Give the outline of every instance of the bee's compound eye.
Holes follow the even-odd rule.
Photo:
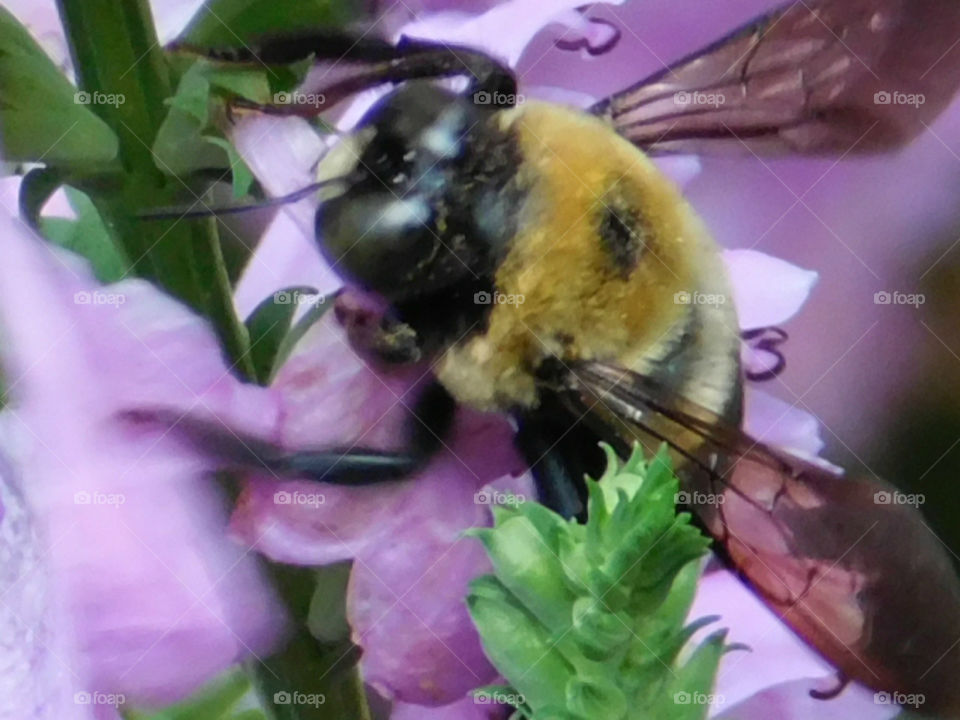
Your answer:
[[[416,197],[400,198],[388,192],[359,192],[353,191],[331,199],[321,204],[316,217],[316,232],[321,251],[336,271],[363,285],[388,297],[395,298],[409,291],[418,281],[417,273],[435,253],[436,236],[429,226],[431,215],[430,207],[424,199]]]

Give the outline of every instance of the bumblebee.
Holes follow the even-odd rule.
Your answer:
[[[361,69],[325,88],[326,109],[363,88],[394,84],[320,166],[316,235],[321,253],[348,282],[384,299],[390,307],[380,325],[351,335],[362,351],[390,364],[431,359],[437,379],[418,401],[405,452],[333,448],[291,451],[246,438],[238,444],[196,418],[179,424],[218,442],[225,459],[330,482],[378,482],[413,472],[440,445],[456,403],[512,415],[518,423],[517,443],[534,472],[541,500],[570,518],[583,513],[583,473],[598,475],[600,439],[626,453],[635,441],[651,449],[667,443],[691,507],[721,555],[780,617],[849,678],[879,690],[924,694],[927,710],[960,717],[960,583],[951,562],[916,510],[873,500],[887,486],[875,477],[846,477],[764,445],[742,433],[741,341],[733,302],[685,303],[692,296],[732,297],[717,248],[704,225],[649,156],[665,152],[837,155],[894,150],[920,133],[950,101],[960,81],[960,51],[950,52],[960,32],[960,5],[946,0],[818,0],[777,10],[585,111],[535,101],[515,105],[517,82],[507,67],[475,50],[406,40],[397,45],[324,32],[265,39],[251,49],[197,50],[218,61],[284,64],[308,58],[355,61]],[[927,102],[918,106],[883,101],[897,93],[923,94]],[[465,76],[467,89],[453,93],[435,80]],[[264,112],[307,114],[315,108],[258,106]],[[708,93],[715,101],[700,105],[695,97]]]

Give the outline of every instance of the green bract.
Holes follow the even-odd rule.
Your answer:
[[[708,698],[721,655],[726,651],[725,630],[715,632],[695,648],[688,645],[692,634],[713,618],[686,624],[699,573],[699,561],[710,543],[674,505],[679,486],[665,447],[648,463],[638,447],[622,467],[611,449],[605,446],[609,466],[600,481],[588,480],[589,498],[587,524],[569,523],[541,505],[529,503],[494,508],[495,527],[470,531],[484,543],[495,572],[474,581],[467,602],[487,654],[509,685],[501,690],[500,700],[518,705],[518,716],[536,720],[627,720],[647,718],[687,720],[707,716]]]

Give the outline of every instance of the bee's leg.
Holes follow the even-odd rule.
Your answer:
[[[174,45],[172,49],[194,52],[220,61],[264,65],[286,65],[312,58],[319,61],[363,65],[354,71],[322,88],[305,103],[258,104],[242,101],[237,105],[273,114],[311,116],[320,114],[339,102],[361,91],[387,83],[397,83],[412,79],[463,76],[468,79],[467,94],[490,93],[490,105],[512,106],[515,102],[517,85],[513,72],[492,57],[473,49],[404,38],[396,45],[375,38],[354,36],[344,33],[318,30],[302,33],[268,36],[248,47],[209,49]]]
[[[339,484],[369,484],[405,478],[425,465],[441,447],[452,425],[455,408],[454,400],[439,383],[435,382],[424,390],[411,412],[412,416],[408,421],[408,429],[403,449],[396,451],[380,451],[356,447],[286,452],[277,453],[271,460],[268,468],[277,474]]]
[[[363,358],[385,365],[401,365],[419,362],[423,357],[424,349],[420,339],[412,327],[389,314],[385,314],[376,308],[365,306],[350,295],[340,295],[333,308],[338,321],[345,330],[349,344],[354,351]]]
[[[174,432],[200,452],[214,458],[226,468],[267,472],[279,477],[311,479],[335,484],[358,485],[401,479],[421,468],[440,447],[452,424],[455,407],[454,401],[437,382],[424,390],[411,412],[413,416],[408,421],[408,434],[402,449],[395,451],[382,451],[358,446],[325,448],[315,450],[289,451],[263,440],[235,432],[218,421],[193,415],[185,415],[165,409],[144,409],[125,412],[122,417],[128,422],[157,425],[167,432]]]
[[[551,394],[546,394],[536,412],[519,417],[519,427],[516,442],[532,470],[540,501],[564,517],[585,521],[587,493],[584,475],[599,478],[603,471],[603,454],[598,447],[599,438],[592,430],[574,417]]]

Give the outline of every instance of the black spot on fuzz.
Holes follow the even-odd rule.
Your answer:
[[[636,267],[645,248],[646,231],[638,213],[634,210],[617,207],[616,205],[603,205],[598,230],[603,245],[620,277],[627,279]]]

